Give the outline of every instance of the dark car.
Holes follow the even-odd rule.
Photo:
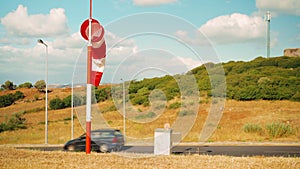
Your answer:
[[[103,152],[120,151],[124,145],[124,138],[120,131],[121,130],[109,129],[104,129],[100,130],[92,130],[91,133],[91,149],[92,151]],[[79,137],[75,139],[68,141],[64,146],[64,150],[71,151],[85,151],[86,145],[86,134],[84,134]]]

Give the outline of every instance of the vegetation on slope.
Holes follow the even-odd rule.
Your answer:
[[[300,58],[281,57],[273,58],[264,58],[260,57],[248,62],[231,62],[220,64],[208,63],[181,75],[159,77],[137,81],[129,81],[125,83],[128,95],[126,94],[126,102],[130,101],[137,111],[135,113],[126,106],[126,112],[132,111],[133,120],[149,122],[146,127],[139,123],[135,123],[130,121],[126,122],[128,126],[127,132],[129,136],[143,135],[149,137],[153,134],[152,130],[160,126],[167,122],[172,123],[177,116],[189,116],[189,112],[186,113],[180,110],[183,107],[188,109],[192,103],[183,103],[185,95],[189,95],[195,92],[194,88],[183,89],[182,86],[190,86],[193,82],[190,77],[194,77],[201,97],[201,108],[194,126],[190,133],[184,141],[197,141],[199,133],[207,115],[209,107],[210,96],[216,96],[212,92],[217,85],[223,83],[217,78],[222,76],[222,72],[217,72],[218,68],[222,65],[224,69],[224,74],[226,77],[227,91],[226,95],[228,99],[249,101],[250,108],[246,110],[244,107],[240,107],[234,108],[235,105],[244,104],[235,101],[231,104],[226,103],[228,110],[224,108],[224,115],[215,133],[210,139],[210,141],[223,141],[231,139],[240,141],[255,140],[267,140],[278,137],[266,133],[269,131],[267,125],[274,123],[284,124],[288,122],[292,127],[295,126],[297,131],[299,127],[299,109],[291,110],[297,103],[286,101],[284,105],[288,103],[288,109],[283,110],[283,105],[276,104],[267,108],[265,104],[269,104],[269,102],[259,101],[263,106],[259,109],[253,109],[256,100],[285,100],[300,101]],[[93,101],[97,101],[101,108],[101,112],[110,126],[117,128],[122,129],[123,119],[120,114],[122,106],[122,85],[109,85],[94,88],[95,97]],[[44,93],[37,90],[34,94],[25,94],[26,89],[22,89],[25,95],[24,103],[17,104],[13,106],[1,108],[1,112],[0,117],[3,122],[7,112],[11,118],[15,112],[20,112],[24,110],[23,106],[31,104],[25,109],[31,112],[36,109],[41,111],[33,113],[27,113],[21,118],[26,118],[26,125],[32,126],[25,130],[34,130],[34,133],[42,133],[44,118],[39,118],[39,120],[31,121],[33,117],[43,116],[44,104]],[[69,116],[69,109],[61,110],[56,110],[72,106],[71,105],[70,89],[58,89],[50,93],[49,98],[49,105],[50,109],[49,114],[57,117],[56,121],[52,118],[50,125],[56,126],[64,125],[70,125],[68,121],[64,120]],[[258,131],[258,136],[252,139],[253,133],[249,137],[242,127],[247,124],[257,124],[262,126],[262,130],[267,134],[262,134]],[[168,102],[164,105],[150,109],[149,110],[151,97],[162,97]],[[79,106],[85,103],[85,95],[76,97],[75,94],[75,106]],[[293,129],[291,130],[292,136],[292,140],[299,138],[298,132]],[[64,136],[60,136],[59,144],[66,141]],[[245,119],[246,115],[257,120],[249,121]],[[165,109],[162,116],[157,111],[157,109]],[[112,98],[115,93],[118,100],[113,102]],[[234,127],[236,137],[232,135]],[[213,78],[218,83],[211,83]],[[275,118],[270,113],[277,113]],[[15,110],[9,107],[19,107]],[[62,112],[63,117],[57,113]],[[269,110],[264,113],[264,109]],[[66,130],[62,126],[61,130]],[[244,106],[249,105],[246,102]],[[260,121],[261,118],[266,121]],[[211,71],[208,73],[207,68]],[[163,92],[155,92],[155,90]],[[262,106],[259,104],[256,107]],[[82,130],[78,133],[81,134]]]

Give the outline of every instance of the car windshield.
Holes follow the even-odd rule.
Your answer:
[[[94,138],[105,138],[109,137],[122,136],[121,132],[118,130],[114,130],[116,131],[92,131],[91,135],[93,139]],[[86,133],[84,134],[83,134],[78,138],[86,138]]]
[[[102,137],[100,138],[107,137],[114,137],[113,133],[109,131],[102,131],[100,132],[93,132],[92,134],[92,138],[99,138]]]

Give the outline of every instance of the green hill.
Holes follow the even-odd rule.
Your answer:
[[[170,100],[181,95],[182,89],[178,84],[187,83],[185,84],[192,83],[186,78],[191,77],[195,77],[198,89],[201,94],[207,94],[208,97],[214,95],[214,90],[220,85],[224,83],[226,84],[226,96],[228,99],[241,100],[287,100],[300,101],[300,57],[284,57],[265,58],[260,57],[248,62],[238,61],[236,62],[232,61],[220,64],[208,63],[193,69],[185,74],[184,75],[166,76],[158,78],[144,79],[140,81],[130,81],[129,92],[130,98],[133,104],[145,105],[149,105],[148,95],[155,89],[159,89],[165,93],[167,100]],[[194,91],[186,89],[185,92],[192,92]],[[227,78],[222,78],[222,76]]]

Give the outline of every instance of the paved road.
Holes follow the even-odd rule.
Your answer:
[[[172,154],[197,154],[216,155],[239,156],[275,156],[296,157],[300,157],[300,146],[176,146],[171,149]],[[135,153],[142,153],[153,154],[154,150],[154,146],[126,146],[122,148],[122,152]],[[33,149],[45,151],[51,151],[58,150],[58,151],[62,150],[62,146],[38,146],[30,147],[17,147],[20,148]]]
[[[176,146],[171,149],[172,154],[196,154],[217,155],[240,156],[275,156],[296,157],[300,157],[300,146]],[[154,146],[125,146],[123,150],[123,151],[127,152],[142,153],[153,153],[154,148],[152,147]]]

